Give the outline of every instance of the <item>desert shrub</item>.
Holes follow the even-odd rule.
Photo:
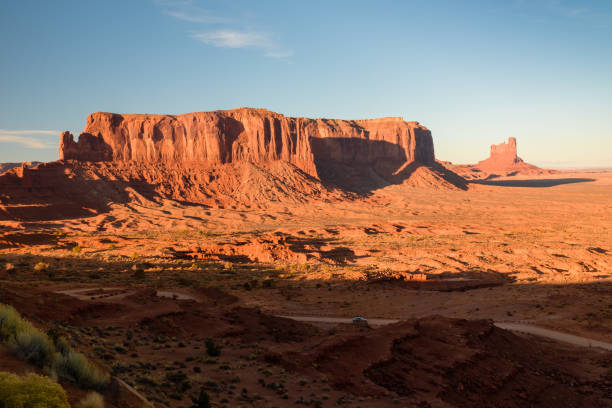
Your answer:
[[[54,342],[56,351],[60,352],[62,354],[68,354],[71,350],[70,344],[66,338],[62,336],[59,337],[58,336]]]
[[[0,372],[0,406],[4,408],[70,408],[66,394],[62,387],[47,377],[40,376],[35,374],[30,374],[24,377],[20,377],[13,374]]]
[[[179,371],[171,373],[167,373],[165,377],[168,382],[176,383],[180,383],[184,382],[188,380],[188,378],[186,374],[180,371]]]
[[[36,365],[40,367],[46,366],[52,363],[54,351],[54,347],[53,343],[46,334],[31,326],[22,329],[13,337],[8,342],[9,348],[16,356],[22,360]]]
[[[104,389],[109,383],[110,379],[108,374],[90,362],[83,354],[74,351],[70,351],[64,354],[60,353],[55,353],[55,368],[58,376],[77,385],[82,388],[89,389]]]
[[[60,377],[72,382],[81,388],[90,389],[103,389],[109,382],[109,375],[88,361],[86,357],[79,353],[72,351],[67,340],[59,335],[55,329],[49,330],[49,335],[39,330],[26,320],[22,318],[14,308],[8,305],[0,304],[0,338],[18,358],[33,364],[55,370]],[[60,352],[55,352],[56,348]],[[0,408],[4,408],[0,403]]]
[[[145,280],[146,276],[144,269],[140,268],[138,268],[134,270],[133,278],[139,281]]]
[[[77,406],[79,408],[104,408],[104,401],[103,397],[99,394],[95,392],[91,392],[86,395],[86,397],[81,400]]]
[[[198,397],[191,397],[193,404],[191,408],[209,408],[211,407],[210,398],[208,394],[203,387],[202,389],[201,387]]]
[[[166,373],[166,382],[174,384],[175,391],[179,393],[179,394],[183,394],[192,387],[192,385],[188,378],[186,374],[180,371],[173,373]]]
[[[0,340],[5,341],[14,336],[19,331],[31,326],[31,324],[23,319],[21,317],[17,311],[11,306],[3,304],[0,304]]]
[[[205,341],[206,350],[208,355],[212,357],[220,356],[221,352],[221,347],[215,344],[214,340],[211,338],[207,338]]]
[[[7,344],[9,348],[18,358],[41,367],[52,362],[52,358],[54,351],[53,343],[47,335],[36,328],[29,322],[21,317],[19,313],[11,306],[0,303],[0,340]]]
[[[266,276],[263,281],[261,285],[265,288],[270,288],[274,286],[274,281],[270,276]]]

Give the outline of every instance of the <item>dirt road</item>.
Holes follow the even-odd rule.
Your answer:
[[[345,323],[352,323],[352,318],[321,317],[313,316],[291,316],[281,315],[280,317],[286,318],[298,321],[307,322],[332,323],[338,323],[336,324]],[[385,319],[367,319],[369,325],[374,326],[378,326],[396,323],[401,320]]]
[[[562,342],[585,347],[592,347],[601,348],[612,352],[612,344],[591,339],[542,328],[531,325],[518,323],[496,322],[495,326],[503,329],[517,332],[526,333],[548,338]]]
[[[558,341],[584,347],[592,347],[605,349],[612,352],[612,344],[574,335],[542,328],[529,324],[500,322],[496,322],[494,326],[507,330],[523,333],[532,334],[538,336],[552,339]],[[308,322],[331,323],[352,323],[352,318],[325,317],[309,316],[288,316],[285,315],[277,317],[282,317],[298,321]],[[399,322],[399,320],[387,319],[368,319],[368,323],[372,326],[380,326]]]

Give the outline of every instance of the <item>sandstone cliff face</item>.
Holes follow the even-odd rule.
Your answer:
[[[240,108],[235,110],[193,113],[181,115],[124,115],[98,112],[88,116],[86,127],[77,142],[69,132],[61,133],[60,161],[41,164],[32,169],[25,167],[10,170],[0,176],[0,219],[25,220],[56,219],[89,216],[108,212],[116,205],[149,201],[162,203],[169,199],[182,203],[244,210],[279,205],[307,203],[312,200],[331,202],[357,199],[392,184],[423,188],[466,189],[465,180],[435,162],[431,132],[416,122],[405,122],[400,117],[346,121],[342,120],[293,118],[261,109]]]
[[[193,163],[215,164],[237,162],[261,162],[281,160],[295,165],[310,175],[318,177],[318,163],[332,162],[354,166],[371,166],[383,163],[391,167],[399,168],[403,163],[418,162],[424,164],[435,163],[431,132],[417,122],[407,122],[399,118],[388,118],[347,121],[343,120],[294,118],[262,109],[239,108],[234,110],[191,113],[173,116],[165,115],[94,113],[89,116],[84,130],[77,143],[69,132],[62,133],[60,143],[60,160],[156,163],[188,166]]]
[[[36,165],[40,164],[40,162],[34,161],[30,161],[28,162],[8,163],[0,163],[0,175],[11,169],[25,166],[29,168],[35,167]]]

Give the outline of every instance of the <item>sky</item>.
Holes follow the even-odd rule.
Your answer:
[[[503,0],[305,1],[110,0],[2,1],[0,8],[0,162],[57,160],[59,133],[67,129],[78,136],[89,113],[100,111],[127,113],[179,113],[248,107],[265,108],[291,116],[355,119],[396,116],[420,122],[432,131],[437,158],[457,163],[473,163],[488,157],[489,146],[516,136],[520,156],[527,162],[546,167],[612,167],[612,0],[589,1],[551,0]]]

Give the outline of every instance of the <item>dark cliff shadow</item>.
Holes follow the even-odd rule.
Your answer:
[[[551,187],[560,185],[590,182],[596,181],[596,179],[588,178],[562,178],[558,179],[534,179],[512,180],[477,180],[471,181],[471,183],[485,185],[509,187],[521,187],[540,188]]]
[[[314,158],[314,162],[318,177],[323,185],[369,196],[373,191],[395,184],[401,184],[412,177],[420,168],[425,167],[428,171],[419,173],[419,180],[414,184],[423,185],[434,185],[446,182],[457,188],[467,190],[467,184],[465,179],[436,162],[429,163],[409,162],[405,151],[400,145],[386,141],[351,138],[324,138],[310,137],[309,140]]]
[[[344,246],[337,246],[327,249],[326,248],[339,242],[334,238],[322,238],[300,237],[288,235],[283,238],[287,246],[290,251],[298,253],[303,253],[308,255],[317,254],[320,259],[333,263],[342,264],[352,263],[361,257],[356,255],[352,249]]]

